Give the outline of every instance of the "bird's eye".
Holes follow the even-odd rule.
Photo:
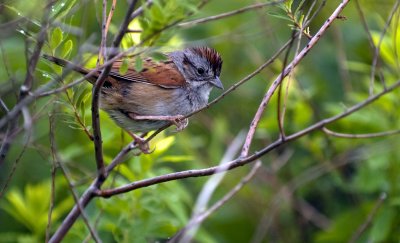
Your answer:
[[[203,73],[204,75],[205,70],[202,68],[198,68],[197,70],[198,74],[202,75]]]

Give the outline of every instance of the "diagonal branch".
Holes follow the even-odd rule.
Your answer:
[[[32,88],[33,84],[33,80],[34,74],[38,61],[40,57],[40,53],[45,41],[50,19],[51,10],[54,0],[49,0],[46,5],[43,18],[41,22],[42,28],[39,33],[37,37],[37,42],[33,52],[31,56],[28,61],[27,72],[23,83],[20,88],[20,93],[18,98],[18,102],[24,99],[30,92]],[[17,115],[19,115],[21,110],[26,106],[22,106],[21,108],[13,119],[5,119],[4,125],[8,123],[9,125],[7,129],[7,136],[0,148],[0,165],[3,163],[10,148],[13,137],[9,135],[17,128],[18,122]],[[9,112],[5,115],[8,116]]]
[[[49,130],[50,141],[51,153],[54,161],[53,162],[53,167],[55,171],[55,166],[59,167],[61,170],[66,180],[72,195],[77,205],[83,220],[89,231],[92,237],[96,243],[102,242],[97,233],[94,229],[90,223],[85,211],[81,204],[78,203],[79,199],[77,192],[76,192],[73,184],[72,183],[72,179],[71,179],[66,167],[64,165],[59,156],[55,141],[55,136],[54,130],[55,132],[55,126],[53,117],[51,115],[50,120],[50,132]],[[51,214],[49,212],[49,218],[51,218]],[[54,179],[53,177],[53,182],[51,183],[54,183]]]
[[[91,107],[93,132],[96,162],[98,173],[100,180],[104,180],[106,172],[105,170],[103,154],[102,145],[102,139],[100,127],[99,110],[99,106],[100,90],[104,83],[112,67],[112,62],[106,65],[93,86],[92,91],[92,102]],[[129,6],[124,20],[120,27],[118,32],[114,39],[112,46],[112,51],[119,46],[121,41],[130,22],[130,16],[136,6],[137,0],[133,0]],[[114,53],[109,53],[109,59],[111,59],[117,55]]]
[[[286,136],[285,140],[279,139],[272,143],[268,146],[245,157],[240,157],[228,163],[223,165],[227,170],[231,170],[240,166],[242,166],[252,162],[258,159],[269,152],[289,142],[293,141],[314,131],[322,129],[325,126],[343,118],[359,110],[377,100],[384,95],[396,89],[400,86],[400,79],[396,83],[388,87],[388,88],[349,108],[345,111],[336,115],[322,120],[296,133]],[[186,178],[208,176],[216,173],[220,170],[219,166],[215,166],[204,169],[190,170],[171,173],[155,177],[134,182],[117,188],[100,190],[94,192],[95,196],[105,197],[109,197],[142,188],[174,180]]]
[[[190,242],[191,238],[189,241],[188,237],[191,237],[195,234],[192,232],[192,228],[197,227],[207,218],[214,212],[224,205],[228,201],[240,191],[243,187],[246,184],[252,179],[262,164],[260,160],[257,161],[252,168],[248,174],[231,190],[226,194],[219,200],[206,210],[197,214],[196,217],[193,217],[186,226],[177,233],[172,238],[169,242],[171,243],[178,242]]]
[[[319,30],[302,50],[284,70],[272,83],[260,104],[251,124],[245,143],[242,150],[241,156],[244,157],[248,154],[255,132],[267,105],[272,96],[284,78],[298,65],[301,60],[305,57],[312,47],[314,47],[321,37],[332,23],[339,15],[345,7],[349,2],[351,0],[343,0],[328,19],[324,23]]]
[[[251,5],[235,10],[217,15],[207,17],[190,21],[178,24],[179,27],[190,27],[199,24],[217,20],[224,18],[229,17],[246,12],[251,10],[258,9],[268,6],[275,5],[279,4],[284,2],[286,0],[279,0],[274,2],[258,3]]]

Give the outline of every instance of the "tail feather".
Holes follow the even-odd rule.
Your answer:
[[[64,59],[52,56],[45,54],[43,54],[42,57],[60,66],[68,68],[85,75],[90,72],[89,71],[89,70],[73,63]]]

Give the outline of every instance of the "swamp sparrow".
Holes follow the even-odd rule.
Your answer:
[[[106,111],[117,124],[129,132],[146,132],[160,128],[172,122],[181,130],[187,126],[188,120],[184,116],[198,109],[203,107],[207,104],[210,92],[213,87],[224,89],[219,79],[222,63],[222,59],[217,51],[208,47],[192,47],[180,51],[176,51],[166,54],[167,60],[156,62],[149,58],[143,60],[143,69],[139,72],[130,66],[123,76],[119,71],[123,61],[119,59],[113,63],[112,68],[101,89],[100,100],[100,108]],[[42,56],[58,65],[67,67],[82,74],[88,74],[89,70],[62,59],[47,55]],[[99,72],[87,80],[93,84],[101,73]]]

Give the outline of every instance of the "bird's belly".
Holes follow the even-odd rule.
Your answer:
[[[136,104],[134,110],[136,110],[137,114],[151,116],[167,116],[186,115],[206,105],[207,101],[203,101],[199,99],[193,99],[188,93],[185,89],[176,89],[172,90],[165,89],[164,92],[160,92],[158,95],[148,96],[144,98],[146,101],[140,104]]]
[[[131,88],[132,92],[125,97],[119,102],[114,103],[110,102],[116,100],[115,96],[110,99],[109,95],[113,95],[111,93],[102,97],[101,100],[101,108],[107,112],[110,116],[120,127],[133,132],[146,132],[158,129],[170,123],[170,121],[153,119],[132,119],[129,113],[133,114],[136,116],[168,116],[187,115],[196,110],[201,108],[207,104],[207,100],[195,93],[182,88],[172,89],[165,89],[155,86],[149,85],[137,84]]]

